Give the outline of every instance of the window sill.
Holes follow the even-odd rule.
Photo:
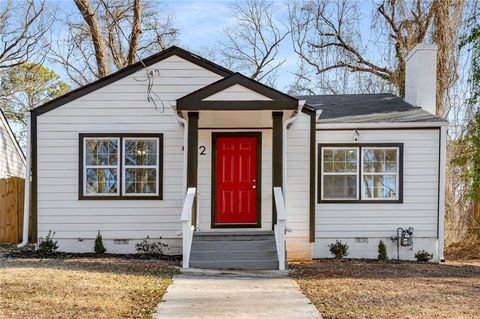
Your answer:
[[[106,200],[110,201],[115,200],[163,200],[163,196],[162,195],[150,196],[88,196],[80,195],[78,199],[79,200]]]
[[[322,204],[402,204],[404,200],[400,199],[396,199],[394,200],[318,200],[317,203]]]

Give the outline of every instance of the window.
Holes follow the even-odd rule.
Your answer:
[[[340,144],[336,145],[319,145],[319,202],[398,202],[403,202],[401,191],[403,160],[403,144],[365,144],[345,145]]]
[[[141,195],[146,195],[157,194],[158,172],[158,139],[154,138],[145,139],[131,138],[125,138],[123,141],[124,157],[124,174],[123,172],[124,179],[123,184],[124,194],[132,195],[136,196]]]
[[[79,199],[162,199],[162,193],[163,143],[163,134],[80,134],[79,143],[80,148]]]
[[[362,199],[368,200],[373,199],[398,199],[398,148],[366,148],[362,148],[362,160],[363,164],[362,173],[362,188],[363,190]]]
[[[358,149],[354,148],[324,148],[322,151],[323,164],[322,168],[323,172],[323,199],[357,199],[358,195],[357,191],[358,163]]]

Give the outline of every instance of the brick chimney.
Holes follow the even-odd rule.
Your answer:
[[[436,114],[436,86],[437,48],[437,44],[422,44],[424,43],[416,45],[407,56],[406,61],[405,88],[405,101],[415,106],[421,107],[425,110],[433,114]]]

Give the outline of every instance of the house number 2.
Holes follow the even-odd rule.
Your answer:
[[[206,147],[202,145],[202,146],[199,147],[199,151],[200,151],[199,155],[206,155]],[[184,146],[182,146],[182,151],[184,151]]]

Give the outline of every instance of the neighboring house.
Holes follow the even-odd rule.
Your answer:
[[[25,167],[25,156],[2,110],[0,108],[0,179],[11,177],[13,176],[24,177]]]
[[[399,247],[400,259],[412,259],[417,250],[424,249],[434,254],[435,259],[443,258],[445,134],[446,121],[432,114],[435,108],[436,46],[420,45],[410,54],[407,64],[406,101],[391,94],[354,95],[290,96],[226,69],[177,47],[172,47],[43,105],[32,112],[32,130],[33,218],[38,220],[38,239],[53,230],[61,251],[91,252],[97,232],[101,232],[107,250],[112,253],[134,253],[136,244],[148,237],[150,241],[162,239],[172,253],[183,251],[185,266],[220,268],[282,268],[284,224],[288,230],[286,242],[289,259],[331,258],[328,245],[337,240],[348,243],[352,258],[376,258],[379,240],[384,240],[391,258],[397,258],[397,245],[391,238],[399,228],[413,227],[413,247]],[[196,227],[191,245],[191,223]]]

